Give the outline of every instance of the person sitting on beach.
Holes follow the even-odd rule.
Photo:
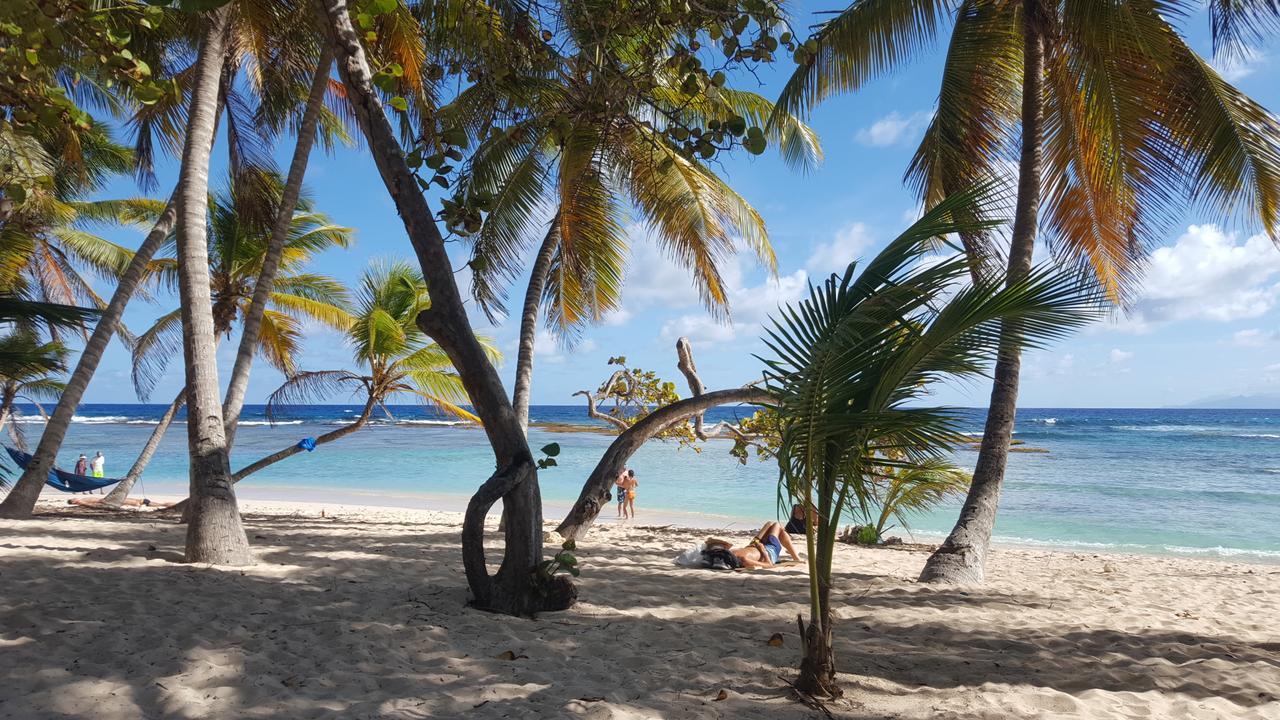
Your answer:
[[[788,533],[792,535],[807,535],[808,528],[816,524],[816,513],[811,519],[807,519],[807,513],[802,505],[797,504],[792,507],[791,515],[784,529]]]
[[[712,538],[707,541],[706,546],[709,550],[717,547],[726,550],[736,558],[741,569],[767,568],[777,565],[784,549],[794,561],[800,562],[800,558],[794,547],[790,534],[776,521],[767,521],[756,535],[747,545],[741,548],[734,548],[729,542]]]

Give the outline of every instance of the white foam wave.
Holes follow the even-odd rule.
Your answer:
[[[1280,559],[1280,550],[1261,550],[1221,546],[1205,547],[1127,543],[1096,542],[1077,540],[1052,540],[999,535],[992,538],[995,542],[1027,547],[1051,549],[1067,549],[1094,550],[1102,552],[1131,552],[1139,554],[1164,554],[1225,557],[1248,557],[1272,559]]]
[[[1280,434],[1270,433],[1254,433],[1252,434],[1238,434],[1234,437],[1249,438],[1280,439]]]
[[[1055,425],[1059,421],[1055,418],[1051,417],[1049,418],[1038,419],[1034,421],[1046,425]]]
[[[248,421],[241,421],[237,424],[241,426],[250,426],[293,425],[298,425],[303,424],[304,421],[300,420],[278,421],[273,423],[269,421],[261,421],[252,420]]]
[[[1202,547],[1164,546],[1166,551],[1178,554],[1199,555],[1209,555],[1225,557],[1237,557],[1242,556],[1264,558],[1280,558],[1280,551],[1248,549],[1218,546],[1206,548]]]

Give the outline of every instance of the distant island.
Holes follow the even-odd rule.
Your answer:
[[[1223,395],[1204,398],[1179,407],[1185,408],[1204,409],[1280,409],[1280,394],[1272,393],[1255,393],[1253,394]]]

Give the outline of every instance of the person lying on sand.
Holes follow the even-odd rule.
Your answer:
[[[165,508],[171,506],[173,503],[158,503],[145,499],[128,498],[123,501],[122,506],[129,507],[137,507],[144,506],[156,508]],[[69,505],[86,506],[96,506],[101,505],[103,499],[99,498],[72,498],[67,501]]]
[[[726,550],[737,559],[741,569],[767,568],[777,565],[784,549],[796,563],[801,561],[792,543],[791,537],[778,522],[768,521],[748,544],[741,548],[735,548],[727,541],[710,538],[705,545],[708,550],[718,547]]]

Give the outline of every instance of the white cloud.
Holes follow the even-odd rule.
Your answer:
[[[655,243],[645,237],[645,230],[634,225],[629,234],[633,237],[622,296],[627,312],[651,306],[682,307],[699,304],[700,300],[692,275],[688,270],[678,266],[659,250]]]
[[[796,301],[806,294],[808,287],[808,276],[802,269],[775,279],[770,278],[757,285],[747,286],[742,283],[740,272],[725,272],[733,324],[720,323],[704,312],[682,315],[665,323],[661,331],[661,337],[668,342],[685,335],[695,342],[731,342],[740,338],[752,338],[760,335],[764,321],[782,305]]]
[[[1232,83],[1236,83],[1253,74],[1267,64],[1267,56],[1259,51],[1252,49],[1245,49],[1240,56],[1228,58],[1214,62],[1215,68],[1224,79]]]
[[[806,268],[817,277],[824,277],[833,272],[842,272],[850,262],[861,257],[874,241],[866,225],[860,222],[853,222],[838,230],[831,242],[821,244],[814,249],[806,264]]]
[[[1196,319],[1223,322],[1258,317],[1272,309],[1280,296],[1280,255],[1270,240],[1260,234],[1240,241],[1213,225],[1192,225],[1173,245],[1159,248],[1153,252],[1147,265],[1140,295],[1127,316],[1112,324],[1115,329],[1144,332],[1154,325],[1180,320]]]
[[[1133,352],[1115,348],[1110,351],[1109,358],[1111,363],[1116,364],[1120,364],[1125,362],[1134,356]]]
[[[1272,331],[1265,331],[1258,329],[1246,329],[1235,332],[1232,337],[1232,344],[1243,347],[1261,347],[1280,340],[1280,332]]]
[[[906,116],[894,111],[874,122],[871,126],[859,130],[856,135],[856,139],[860,144],[876,147],[887,147],[905,140],[913,139],[930,121],[932,113],[927,111],[919,111]]]

